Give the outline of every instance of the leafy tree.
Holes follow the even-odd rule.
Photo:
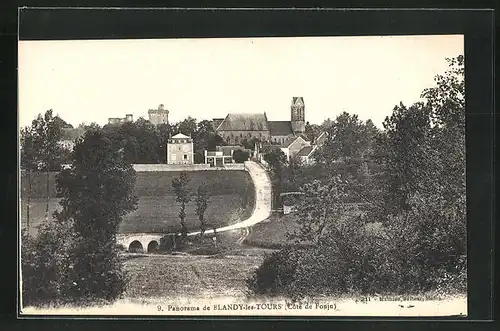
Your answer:
[[[209,136],[207,140],[207,150],[211,151],[215,151],[217,146],[223,146],[227,145],[227,144],[222,137],[214,133]]]
[[[63,158],[63,150],[59,143],[62,137],[63,127],[68,125],[64,121],[57,116],[53,117],[53,110],[47,110],[44,115],[40,114],[32,122],[31,127],[24,128],[21,132],[21,165],[30,173],[33,169],[45,170],[47,179],[46,184],[47,189],[45,219],[48,220],[49,216],[50,186],[49,180],[50,176],[50,171],[55,171],[60,169],[61,162]],[[28,178],[30,179],[29,173]]]
[[[385,151],[384,164],[386,171],[386,194],[383,214],[396,214],[400,211],[409,209],[408,200],[414,192],[430,192],[437,189],[436,170],[438,158],[437,151],[432,148],[432,135],[429,108],[422,103],[417,103],[408,108],[402,104],[394,108],[393,114],[384,121],[385,134],[380,141]]]
[[[267,164],[270,171],[271,172],[272,182],[274,188],[273,193],[274,191],[274,205],[279,207],[281,206],[281,202],[279,198],[280,193],[282,193],[282,188],[284,180],[284,171],[288,163],[285,155],[282,150],[278,149],[273,149],[264,155],[264,160]]]
[[[359,120],[357,115],[351,115],[345,112],[344,112],[337,117],[328,130],[328,136],[324,144],[314,158],[319,162],[327,164],[340,160],[349,161],[352,159],[361,158],[367,146],[368,141],[368,137],[365,136],[365,130],[363,122]]]
[[[158,138],[155,126],[148,121],[140,117],[136,122],[132,123],[128,122],[121,125],[120,130],[125,140],[128,141],[133,138],[137,141],[137,148],[136,152],[137,158],[135,163],[143,163],[147,164],[152,163],[159,163],[158,149],[157,147],[160,143]]]
[[[200,223],[201,236],[202,235],[203,235],[206,229],[206,223],[204,217],[205,212],[208,207],[208,205],[210,197],[210,192],[208,186],[204,183],[203,183],[198,187],[197,191],[196,200],[196,207],[195,211],[199,219]]]
[[[328,230],[332,231],[346,212],[345,201],[346,203],[348,182],[340,176],[336,176],[329,179],[326,183],[322,183],[318,180],[314,180],[310,183],[306,183],[301,189],[302,195],[299,203],[296,207],[297,220],[300,226],[298,233],[290,235],[300,243],[307,242],[316,244],[326,235]]]
[[[191,201],[191,193],[188,184],[190,180],[186,171],[180,173],[179,177],[172,179],[172,186],[176,195],[176,200],[180,205],[180,209],[179,214],[181,229],[181,234],[183,238],[187,238],[187,229],[185,221],[186,214],[185,210],[186,208],[186,204]]]
[[[170,137],[174,135],[178,132],[178,129],[176,124],[174,125],[166,123],[164,123],[157,126],[156,127],[156,134],[158,138],[157,154],[160,162],[165,163],[166,161],[166,150],[167,142]]]
[[[304,132],[306,136],[310,142],[314,142],[316,138],[320,135],[322,130],[320,126],[315,124],[310,124],[308,121],[305,126],[305,132]]]
[[[56,178],[57,192],[62,210],[54,213],[58,221],[62,223],[71,222],[75,240],[70,251],[69,258],[71,265],[67,277],[70,284],[64,288],[64,294],[73,298],[86,301],[99,299],[113,300],[120,296],[125,289],[126,279],[116,246],[116,235],[123,216],[136,209],[137,198],[134,194],[134,187],[136,175],[131,165],[124,161],[122,153],[113,146],[112,142],[99,132],[91,130],[86,132],[83,138],[78,139],[71,155],[72,159],[72,167],[61,171]]]
[[[192,116],[188,116],[187,118],[177,124],[179,132],[192,137],[196,137],[195,136],[197,132],[198,126],[196,119],[191,117]]]
[[[321,130],[324,131],[328,131],[331,127],[333,125],[333,121],[329,118],[328,118],[323,121],[323,122],[320,126]]]
[[[243,163],[243,162],[248,160],[250,156],[249,152],[244,150],[238,149],[233,152],[233,158],[236,163]]]

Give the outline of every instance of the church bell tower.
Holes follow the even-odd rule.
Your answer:
[[[304,102],[303,97],[293,97],[291,107],[291,123],[293,132],[298,134],[303,133],[304,133],[305,129],[305,106]]]

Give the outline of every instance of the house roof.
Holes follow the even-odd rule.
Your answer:
[[[175,135],[171,138],[174,139],[190,139],[190,137],[185,135],[181,133],[179,133]]]
[[[326,131],[323,131],[315,140],[315,144],[322,144],[325,140],[327,138],[328,134]]]
[[[302,135],[297,135],[293,136],[286,138],[283,144],[281,144],[281,147],[286,148],[287,148],[297,140],[297,139],[301,138],[306,142],[308,142],[307,137],[306,137]]]
[[[286,135],[293,134],[292,126],[290,121],[269,121],[268,123],[271,136],[275,136],[279,135],[281,136]]]
[[[269,130],[268,125],[267,117],[264,113],[244,114],[229,113],[217,129],[217,131],[265,131]]]
[[[314,150],[314,146],[306,146],[302,148],[296,155],[302,157],[306,157],[310,156],[310,155]]]

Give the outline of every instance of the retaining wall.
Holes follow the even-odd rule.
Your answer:
[[[181,165],[159,164],[133,164],[133,167],[136,172],[168,172],[191,171],[202,171],[235,170],[245,170],[245,164],[227,164],[223,167],[212,167],[208,164],[203,164]]]

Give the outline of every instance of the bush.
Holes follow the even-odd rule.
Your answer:
[[[182,244],[182,240],[181,236],[174,234],[168,234],[160,238],[160,242],[158,250],[161,251],[171,251],[178,247]]]
[[[261,294],[273,296],[282,294],[288,290],[294,279],[295,273],[297,266],[296,260],[291,250],[283,249],[266,256],[261,266],[255,270],[251,277],[246,280],[247,288],[254,294]]]
[[[234,159],[236,163],[242,163],[248,160],[250,156],[250,153],[247,151],[242,150],[238,149],[233,152],[233,159]]]
[[[442,220],[441,226],[432,215],[444,216],[436,213],[425,213],[419,209],[418,213],[401,214],[393,218],[390,224],[380,227],[367,226],[362,216],[351,217],[330,228],[327,234],[313,246],[304,247],[290,246],[267,257],[262,264],[247,281],[247,286],[252,294],[283,295],[293,298],[321,295],[351,294],[372,295],[376,293],[407,294],[436,290],[443,293],[464,293],[466,289],[466,255],[451,254],[460,251],[462,237],[456,219]]]
[[[23,306],[36,306],[49,303],[56,304],[65,302],[68,298],[61,295],[65,287],[69,284],[68,275],[71,266],[69,260],[69,248],[73,239],[68,226],[54,222],[53,223],[42,225],[39,229],[38,237],[34,238],[25,233],[22,234],[21,251],[22,283],[22,300]]]

